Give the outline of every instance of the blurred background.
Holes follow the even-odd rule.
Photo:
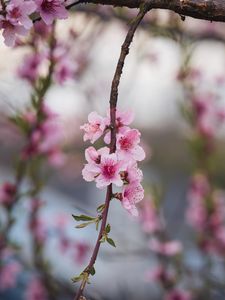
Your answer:
[[[136,115],[133,127],[138,128],[142,135],[142,145],[147,153],[145,161],[140,164],[144,174],[144,183],[146,199],[158,198],[160,202],[160,214],[169,240],[179,240],[183,245],[184,252],[181,260],[193,270],[187,272],[177,287],[189,290],[193,287],[193,299],[224,299],[225,295],[224,279],[225,273],[224,252],[213,256],[211,266],[207,265],[201,249],[196,245],[192,228],[188,225],[185,216],[190,178],[197,168],[189,144],[193,131],[182,113],[190,98],[187,89],[193,93],[193,89],[205,95],[215,95],[222,111],[225,106],[225,29],[223,24],[218,24],[186,18],[183,22],[179,16],[167,11],[152,11],[146,17],[138,29],[125,65],[119,90],[119,106],[121,110],[132,109]],[[60,299],[72,299],[77,287],[69,279],[81,272],[88,263],[97,235],[94,224],[82,229],[77,229],[72,214],[96,215],[96,207],[104,202],[104,191],[98,190],[93,183],[88,183],[83,180],[81,173],[85,161],[84,150],[90,144],[84,143],[80,126],[86,122],[88,113],[95,110],[102,116],[106,115],[110,92],[111,82],[129,21],[136,15],[134,10],[87,5],[76,7],[76,11],[71,11],[69,19],[56,22],[56,39],[68,44],[71,60],[75,67],[75,71],[71,77],[62,84],[55,82],[50,86],[45,96],[45,101],[51,110],[58,115],[57,121],[62,129],[62,139],[60,143],[64,154],[64,163],[57,167],[44,163],[41,170],[41,179],[42,189],[38,197],[45,203],[39,211],[45,242],[42,250],[52,276],[62,285]],[[102,245],[96,265],[96,275],[91,278],[91,284],[87,286],[87,295],[92,299],[164,299],[165,287],[150,279],[147,273],[162,260],[149,246],[149,232],[144,231],[141,217],[134,218],[121,208],[119,201],[112,201],[109,219],[112,228],[111,234],[116,244],[116,249],[107,244]],[[18,114],[22,114],[30,104],[33,86],[17,72],[21,65],[26,64],[26,56],[34,49],[21,40],[14,49],[7,48],[1,39],[0,48],[0,165],[0,182],[13,181],[15,176],[15,166],[25,142],[24,136],[8,118]],[[21,249],[13,253],[13,261],[19,262],[20,270],[14,285],[6,289],[0,289],[0,299],[9,300],[31,299],[45,300],[42,296],[34,298],[24,298],[24,291],[37,270],[32,264],[33,251],[30,233],[28,228],[29,210],[29,198],[25,194],[13,211],[14,223],[10,231],[10,240]],[[224,146],[225,128],[223,122],[214,124],[212,176],[217,187],[224,188]],[[186,85],[184,77],[178,76],[186,69],[197,72],[190,78],[194,83],[194,88]],[[27,191],[31,180],[26,176],[21,185],[21,191]],[[203,269],[209,274],[213,284],[206,278],[206,284],[201,282]],[[194,288],[192,282],[192,271],[198,273]],[[165,298],[170,300],[184,300],[190,298],[177,298]],[[4,223],[4,210],[1,214],[1,223]],[[56,299],[54,295],[48,299]],[[143,209],[140,203],[139,210]]]

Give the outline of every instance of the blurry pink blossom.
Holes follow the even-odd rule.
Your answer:
[[[1,267],[0,272],[0,290],[8,289],[11,288],[15,287],[16,283],[17,277],[21,270],[21,266],[19,263],[15,262],[11,262],[5,265],[6,266]]]
[[[149,243],[149,246],[151,250],[158,253],[162,255],[169,256],[173,256],[179,254],[182,250],[182,244],[178,241],[175,240],[173,241],[162,242],[156,239],[157,238],[152,238]]]
[[[33,22],[31,20],[29,16],[30,15],[35,11],[36,7],[36,5],[34,1],[30,0],[26,1],[22,0],[11,0],[7,5],[6,10],[7,14],[6,17],[9,22],[14,26],[18,25],[22,25],[23,26],[27,29],[29,29],[33,26]]]
[[[39,12],[42,19],[47,25],[51,25],[56,18],[61,19],[66,19],[68,16],[68,12],[65,7],[62,1],[60,0],[35,0],[35,1],[37,5],[37,11]]]
[[[0,204],[2,204],[6,206],[10,206],[13,202],[15,197],[16,191],[16,187],[15,185],[8,182],[6,182],[1,185],[3,186],[0,186]]]
[[[47,300],[47,293],[43,284],[40,279],[34,278],[30,281],[32,282],[29,282],[25,292],[25,300]]]
[[[140,212],[140,219],[142,226],[143,230],[148,233],[152,233],[151,234],[162,229],[162,225],[160,221],[158,213],[153,203],[153,199],[149,198],[148,198],[143,201]]]
[[[186,291],[179,289],[176,289],[172,290],[166,293],[165,298],[163,299],[168,300],[191,300],[191,298],[192,298],[190,293]]]

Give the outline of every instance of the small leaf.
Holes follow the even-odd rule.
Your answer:
[[[101,244],[102,243],[106,241],[106,237],[104,236],[102,236],[102,238],[100,240]]]
[[[105,227],[105,232],[108,234],[110,232],[111,228],[110,224],[107,224],[106,229]]]
[[[109,244],[114,247],[116,247],[115,242],[112,240],[114,239],[108,238],[106,239]]]
[[[83,280],[83,276],[81,275],[77,276],[76,276],[72,278],[71,277],[72,282],[74,282],[75,283],[80,281]]]
[[[99,225],[99,218],[96,222],[96,231],[98,231]]]
[[[94,266],[92,266],[89,271],[92,276],[96,275],[95,274],[95,270]]]
[[[105,207],[105,204],[101,204],[99,207],[98,205],[97,212],[100,213],[104,210]]]
[[[82,223],[74,227],[79,229],[82,228],[83,228],[91,224],[93,224],[93,221],[89,221],[91,222]]]
[[[77,221],[88,221],[95,220],[95,218],[90,216],[85,215],[81,215],[77,216],[76,215],[72,215],[73,218]]]

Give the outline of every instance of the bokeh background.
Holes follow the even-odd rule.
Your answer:
[[[182,241],[185,249],[184,259],[195,269],[201,268],[204,264],[200,253],[193,244],[193,233],[185,218],[185,209],[187,205],[187,193],[190,177],[194,168],[194,162],[188,143],[191,134],[190,127],[182,115],[180,107],[188,101],[182,83],[177,79],[186,58],[190,55],[189,66],[201,72],[201,90],[219,94],[221,105],[225,107],[225,29],[223,24],[218,24],[186,18],[183,22],[179,16],[167,11],[152,11],[145,19],[137,32],[126,62],[119,91],[119,107],[124,110],[131,108],[135,113],[134,126],[142,132],[142,145],[147,153],[146,160],[140,164],[144,174],[144,183],[147,198],[153,186],[158,191],[162,202],[161,207],[165,217],[166,229],[170,238]],[[97,236],[95,228],[91,226],[83,229],[76,229],[72,214],[95,214],[96,207],[104,202],[104,191],[97,190],[94,184],[85,182],[80,174],[85,162],[84,154],[85,144],[79,127],[86,121],[88,113],[94,110],[104,116],[107,110],[112,79],[122,43],[126,34],[128,21],[135,15],[135,11],[92,6],[78,7],[71,12],[69,20],[57,21],[57,36],[63,41],[72,28],[77,35],[71,46],[75,64],[79,71],[75,76],[62,85],[53,84],[46,94],[46,101],[53,111],[59,115],[59,121],[63,128],[63,140],[62,144],[66,157],[64,165],[58,168],[45,166],[43,176],[45,184],[41,196],[45,204],[41,210],[41,217],[45,226],[49,228],[44,253],[52,268],[52,274],[61,281],[70,292],[76,289],[70,278],[81,272],[88,261]],[[156,257],[148,247],[148,239],[139,218],[134,218],[121,208],[120,202],[112,201],[109,220],[112,228],[111,234],[116,244],[116,249],[106,245],[102,246],[96,265],[96,273],[87,289],[87,294],[94,299],[162,299],[162,291],[158,285],[148,279],[146,274],[156,263]],[[1,39],[0,48],[0,166],[0,181],[12,180],[15,162],[24,142],[19,132],[8,121],[8,117],[19,111],[23,111],[29,103],[31,90],[29,83],[19,78],[17,70],[30,50],[25,47],[7,48]],[[25,196],[14,212],[16,222],[10,234],[11,239],[21,246],[17,259],[25,266],[20,273],[15,287],[0,292],[0,300],[23,299],[23,291],[27,282],[34,271],[31,266],[32,259],[29,233],[27,229],[27,201]],[[220,187],[224,188],[224,149],[225,127],[219,125],[216,131],[216,144],[213,175]],[[63,226],[68,238],[76,242],[68,255],[63,255],[59,249],[57,233],[54,228],[56,224]],[[216,266],[213,275],[221,279],[225,274],[222,267],[218,270],[218,266],[224,266],[223,256],[215,258]],[[224,299],[224,287],[211,289],[211,298],[197,298],[200,299]],[[30,183],[26,179],[21,187],[25,190]],[[61,299],[67,299],[66,293]]]

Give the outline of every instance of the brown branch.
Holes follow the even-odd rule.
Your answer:
[[[113,79],[111,88],[110,101],[110,106],[111,134],[110,153],[114,153],[116,150],[116,109],[118,97],[118,88],[120,81],[125,60],[129,52],[129,48],[131,44],[136,30],[141,21],[147,12],[148,12],[149,8],[148,4],[145,4],[143,8],[142,8],[137,16],[132,23],[127,34],[123,44],[121,48],[121,52]],[[89,275],[94,266],[95,262],[97,258],[101,243],[101,239],[103,236],[106,226],[108,213],[109,209],[110,201],[113,197],[112,183],[107,188],[106,200],[105,198],[105,207],[102,214],[102,221],[101,226],[95,247],[89,263],[84,272],[88,273]],[[86,279],[82,281],[74,300],[81,300],[85,286],[88,280]]]
[[[189,16],[194,18],[215,21],[225,22],[225,0],[149,0],[150,4],[149,9],[165,9],[170,10],[182,16]],[[116,7],[140,8],[138,7],[146,1],[142,0],[81,0],[80,3],[87,3],[107,5],[111,5]],[[72,7],[73,5],[71,4],[68,6]]]

